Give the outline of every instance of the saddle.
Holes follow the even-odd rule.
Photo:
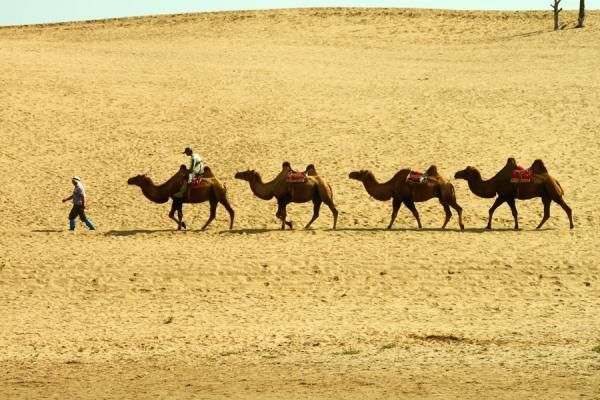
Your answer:
[[[413,170],[411,170],[409,174],[407,176],[406,181],[412,183],[421,184],[426,183],[428,178],[428,174],[421,171]]]
[[[203,180],[203,175],[199,174],[192,178],[192,180],[189,186],[192,189],[194,189],[200,186]],[[182,178],[181,183],[182,185],[188,182],[186,178]]]
[[[199,187],[203,179],[203,177],[202,175],[198,175],[194,177],[191,182],[191,187],[194,188],[195,188]]]
[[[307,176],[304,173],[297,171],[292,170],[287,173],[286,179],[288,183],[302,183],[307,181],[308,180]]]
[[[516,168],[512,170],[511,179],[511,183],[527,183],[531,182],[531,179],[533,175],[533,170],[532,172],[531,168],[525,169],[524,167],[520,166],[516,166]]]

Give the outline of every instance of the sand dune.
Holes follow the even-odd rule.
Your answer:
[[[599,398],[600,356],[591,349],[600,342],[598,259],[599,189],[595,172],[600,160],[600,89],[599,12],[590,12],[588,29],[552,32],[549,12],[510,13],[356,9],[297,10],[178,15],[0,29],[0,315],[2,319],[0,397],[5,398],[417,398]],[[541,201],[518,202],[522,231],[513,232],[511,211],[505,205],[497,210],[494,232],[483,232],[491,200],[474,197],[464,181],[453,180],[467,229],[461,233],[454,218],[442,232],[443,210],[437,201],[418,204],[424,229],[419,231],[411,214],[402,207],[393,231],[385,231],[392,205],[371,199],[358,182],[347,179],[350,170],[370,168],[384,181],[402,167],[425,168],[434,163],[447,179],[469,164],[478,167],[486,178],[496,173],[510,155],[526,166],[540,157],[559,181],[574,212],[576,228],[571,231],[563,211],[555,205],[543,231],[533,230],[543,214]],[[340,213],[337,232],[331,231],[331,213],[324,207],[312,231],[278,231],[274,203],[253,197],[246,183],[233,178],[236,171],[254,168],[270,179],[286,159],[301,169],[311,162],[331,184]],[[207,232],[196,231],[208,217],[208,204],[184,208],[191,231],[176,233],[166,205],[151,204],[126,179],[147,172],[157,183],[168,179],[186,159],[180,153],[188,144],[198,149],[218,177],[226,183],[236,214],[235,230],[227,232],[228,216],[223,208]],[[88,214],[98,226],[97,232],[66,232],[68,207],[59,201],[71,192],[69,176],[81,174],[90,198]],[[311,205],[291,205],[287,212],[299,227],[311,218]],[[563,19],[572,26],[576,14],[564,12]]]

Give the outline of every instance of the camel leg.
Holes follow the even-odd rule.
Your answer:
[[[452,215],[450,208],[448,204],[444,204],[443,206],[445,213],[445,220],[443,224],[442,229],[445,229],[446,226],[450,219],[451,219]]]
[[[281,220],[281,229],[284,230],[285,230],[285,213],[286,212],[282,211],[281,206],[279,206],[275,216]]]
[[[449,205],[453,208],[454,208],[458,215],[459,219],[459,225],[461,230],[464,230],[464,226],[462,218],[462,207],[459,206],[455,199],[453,199],[450,203]]]
[[[544,214],[542,219],[536,229],[540,229],[549,218],[550,216],[550,209],[551,201],[552,201],[550,197],[542,197],[542,201],[544,206]]]
[[[417,210],[413,200],[411,199],[406,199],[408,200],[404,200],[404,202],[407,207],[410,210],[417,221],[418,225],[418,228],[421,229],[422,227],[418,211]]]
[[[281,229],[284,230],[286,225],[291,229],[293,229],[293,225],[291,221],[286,221],[287,212],[286,209],[288,202],[286,199],[278,199],[278,209],[276,214],[277,218],[281,219],[282,223]]]
[[[229,214],[229,230],[233,230],[233,221],[235,217],[235,213],[233,209],[229,203],[229,201],[227,198],[227,191],[224,186],[223,188],[219,188],[214,190],[215,196],[217,198],[217,202],[223,204],[223,205]]]
[[[309,222],[305,227],[305,229],[308,229],[315,220],[319,217],[319,213],[322,201],[321,200],[321,199],[317,197],[313,201],[314,207],[312,219]]]
[[[235,212],[229,203],[227,196],[227,192],[225,188],[222,189],[224,190],[215,190],[215,195],[219,203],[221,203],[225,208],[228,211],[230,219],[230,224],[229,229],[231,230],[233,228]]]
[[[506,201],[511,209],[512,214],[515,222],[515,228],[513,229],[517,230],[519,229],[518,220],[518,213],[516,207],[515,200],[514,198],[510,198],[506,200]]]
[[[220,203],[225,207],[229,214],[230,218],[230,224],[229,228],[230,230],[233,228],[234,220],[235,213],[233,209],[230,205],[227,199],[228,198],[224,198],[220,200]]]
[[[184,221],[183,220],[183,200],[181,200],[177,202],[178,206],[178,218],[180,222],[180,226],[184,229],[187,229],[187,227]]]
[[[178,218],[180,225],[180,227],[186,229],[186,226],[184,222],[183,221],[183,212],[182,210],[183,206],[181,205],[177,211]]]
[[[181,228],[181,221],[175,218],[175,214],[177,210],[174,201],[171,206],[171,209],[169,213],[169,218],[175,221],[176,222],[178,226],[178,230],[182,229]]]
[[[169,213],[169,218],[173,219],[178,225],[178,230],[185,229],[186,229],[186,224],[182,221],[183,215],[182,210],[183,204],[182,202],[174,200],[172,203],[170,212]],[[178,218],[175,218],[175,214],[177,211]]]
[[[557,199],[559,200],[553,200],[556,202],[561,206],[566,213],[569,219],[570,225],[570,229],[574,229],[574,225],[572,217],[572,211],[571,209],[562,198]]]
[[[201,229],[205,230],[210,223],[215,219],[216,215],[216,210],[218,203],[217,199],[215,197],[211,196],[209,199],[210,207],[210,213],[209,218],[206,223],[205,223]]]
[[[489,210],[489,216],[488,223],[486,227],[486,229],[492,229],[492,219],[494,211],[507,200],[502,197],[503,196],[498,196],[495,201],[491,208]]]
[[[393,209],[390,222],[387,228],[388,230],[391,229],[396,218],[400,207],[402,203],[402,199],[397,198],[393,198],[392,205]]]
[[[278,199],[278,207],[276,213],[276,217],[282,221],[281,229],[284,230],[285,228],[285,215],[282,219],[282,213],[284,213],[284,211],[282,209],[282,205],[280,201]]]
[[[322,201],[328,206],[332,213],[334,221],[333,222],[333,229],[337,229],[336,228],[338,216],[338,211],[334,204],[332,199],[326,199]]]

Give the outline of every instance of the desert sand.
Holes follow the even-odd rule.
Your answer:
[[[356,9],[313,9],[162,16],[0,29],[0,364],[0,399],[264,398],[268,399],[463,398],[600,398],[600,354],[591,350],[600,343],[599,212],[600,117],[600,12],[589,12],[587,29],[574,30],[575,12],[562,13],[568,29],[554,33],[549,12],[510,13]],[[496,173],[511,155],[525,166],[540,157],[565,190],[565,200],[573,209],[576,228],[569,231],[567,216],[555,203],[543,231],[534,231],[543,213],[540,199],[518,203],[522,231],[512,231],[512,216],[506,204],[496,211],[493,232],[483,231],[492,200],[477,198],[453,173],[471,164],[487,178]],[[127,179],[143,172],[162,183],[187,161],[180,151],[192,145],[227,187],[236,215],[234,231],[227,231],[228,215],[222,207],[208,231],[198,231],[208,216],[208,204],[184,207],[190,230],[181,233],[167,216],[168,205],[151,204]],[[426,168],[433,163],[454,184],[467,229],[459,232],[456,215],[442,232],[443,211],[437,199],[417,205],[425,229],[418,230],[410,211],[402,207],[393,230],[385,231],[392,205],[371,199],[359,183],[348,179],[349,171],[368,168],[385,181],[401,168]],[[326,206],[310,232],[299,228],[311,218],[312,206],[294,204],[287,209],[298,229],[280,232],[273,202],[254,198],[246,183],[233,178],[237,170],[256,169],[268,180],[276,174],[285,159],[301,170],[311,162],[331,185],[340,214],[337,231],[331,231],[332,217]],[[72,190],[70,176],[81,175],[89,197],[88,214],[99,230],[90,233],[80,222],[75,232],[67,232],[68,204],[60,203]]]

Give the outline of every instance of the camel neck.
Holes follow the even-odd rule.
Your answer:
[[[155,186],[151,181],[147,181],[142,187],[141,185],[142,192],[146,198],[156,203],[162,203],[167,202],[169,198],[169,194],[159,190],[159,187]]]
[[[491,180],[484,181],[481,176],[478,172],[468,180],[468,185],[471,191],[476,195],[480,197],[487,198],[491,198],[496,196],[496,188],[492,178]]]
[[[145,196],[150,200],[157,203],[164,203],[168,201],[171,195],[175,193],[179,190],[181,183],[180,184],[181,178],[179,173],[178,173],[166,182],[158,186],[155,185],[150,178],[146,179],[141,186],[142,191]]]
[[[385,183],[379,183],[376,179],[374,175],[370,174],[363,182],[365,188],[369,194],[369,195],[378,200],[383,201],[389,200],[392,196],[392,180]]]
[[[274,196],[273,191],[274,193],[273,187],[275,180],[264,184],[260,175],[256,174],[249,182],[252,192],[258,197],[264,200],[270,200]]]

